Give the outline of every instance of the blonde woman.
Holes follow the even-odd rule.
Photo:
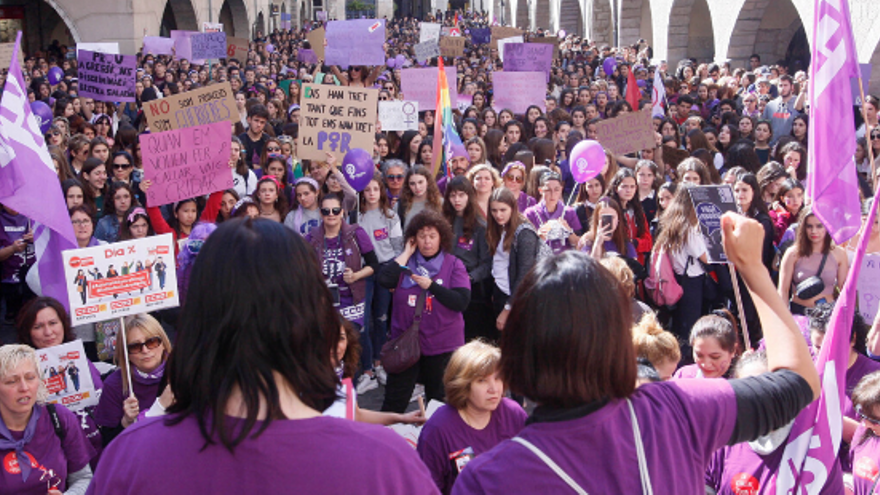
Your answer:
[[[497,170],[493,167],[484,163],[472,167],[467,173],[467,177],[474,186],[476,193],[476,199],[479,206],[479,212],[482,219],[485,220],[489,212],[489,199],[493,191],[497,188],[502,186],[502,180]]]

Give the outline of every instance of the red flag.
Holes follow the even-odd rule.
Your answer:
[[[628,72],[625,98],[635,112],[639,110],[639,102],[641,98],[641,94],[631,67]]]

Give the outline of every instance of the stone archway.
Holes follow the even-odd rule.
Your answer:
[[[738,15],[730,40],[726,56],[732,60],[734,66],[748,66],[748,59],[753,54],[759,54],[763,65],[768,65],[793,56],[802,62],[802,69],[806,68],[802,54],[805,50],[808,54],[810,49],[801,46],[804,33],[804,25],[797,9],[791,0],[746,0]]]
[[[559,29],[563,30],[567,33],[572,33],[582,37],[586,34],[583,21],[584,17],[578,0],[561,0],[560,6],[559,23]]]
[[[621,45],[632,45],[640,39],[645,39],[649,44],[653,44],[653,32],[650,0],[622,0],[622,9],[620,21],[619,37]]]
[[[160,32],[164,36],[168,36],[171,30],[176,30],[199,31],[199,26],[194,8],[190,0],[167,0],[161,22],[160,27]]]
[[[712,61],[715,57],[713,24],[707,0],[675,0],[670,12],[668,32],[667,57],[671,71],[681,59],[694,58],[700,61]]]
[[[224,0],[220,10],[219,19],[223,24],[228,36],[241,37],[248,37],[249,31],[247,11],[243,0]]]

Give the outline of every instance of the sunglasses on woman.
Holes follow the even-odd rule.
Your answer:
[[[324,208],[322,207],[320,210],[322,216],[335,216],[339,215],[342,211],[342,207]]]
[[[115,164],[115,162],[112,166],[113,169],[118,170],[123,170],[128,169],[132,167],[132,163],[119,164]]]
[[[525,179],[521,176],[515,175],[508,175],[504,177],[504,180],[507,180],[512,181],[518,183],[523,183]]]
[[[387,175],[386,178],[388,180],[395,180],[395,181],[399,180],[403,180],[405,177],[405,175],[401,174],[397,175]]]
[[[143,342],[137,343],[131,343],[127,345],[127,347],[129,354],[139,354],[146,351],[144,348],[152,350],[158,348],[161,344],[161,338],[157,336],[150,338]]]
[[[271,153],[272,152],[280,152],[282,148],[278,147],[267,147],[267,151]]]
[[[880,420],[873,418],[869,416],[864,413],[861,406],[857,406],[855,409],[856,413],[860,419],[865,421],[869,423],[874,426],[880,426]]]

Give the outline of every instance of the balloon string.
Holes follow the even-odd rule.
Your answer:
[[[571,205],[572,199],[573,199],[581,184],[577,182],[571,193],[566,204],[567,205]]]

